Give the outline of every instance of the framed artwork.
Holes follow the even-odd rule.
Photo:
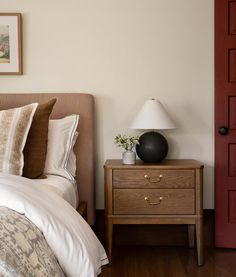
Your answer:
[[[22,70],[22,34],[21,13],[0,13],[0,75],[20,75],[23,73]]]

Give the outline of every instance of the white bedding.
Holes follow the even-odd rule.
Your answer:
[[[33,180],[13,175],[0,174],[0,205],[14,210],[24,215],[40,229],[59,262],[63,270],[67,276],[80,277],[93,277],[100,273],[102,265],[106,264],[108,260],[103,247],[87,223],[72,206],[63,199],[56,193],[46,193],[44,188],[40,186]]]
[[[50,193],[51,191],[55,192],[65,200],[73,206],[71,207],[77,208],[78,206],[78,193],[76,181],[69,180],[63,177],[54,175],[47,175],[47,179],[36,179],[34,180],[37,186],[38,185],[39,185],[43,188]]]

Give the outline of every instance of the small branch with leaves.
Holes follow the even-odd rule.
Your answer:
[[[132,151],[134,147],[138,144],[139,144],[139,136],[134,136],[128,135],[130,136],[118,134],[114,139],[115,144],[119,147],[121,147],[125,149],[127,151]]]

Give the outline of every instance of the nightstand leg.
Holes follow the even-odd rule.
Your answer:
[[[201,217],[196,220],[196,234],[197,250],[198,264],[199,266],[203,265],[203,226],[202,217]]]
[[[113,233],[113,223],[112,219],[107,218],[106,221],[106,248],[109,261],[109,265],[111,265],[112,259],[112,249]]]
[[[188,234],[189,248],[194,248],[195,242],[195,225],[193,224],[189,224],[188,227]]]

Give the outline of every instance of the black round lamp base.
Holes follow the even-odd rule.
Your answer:
[[[140,137],[138,146],[137,144],[136,147],[136,151],[138,156],[143,162],[148,163],[157,163],[162,161],[166,156],[168,152],[168,145],[167,141],[164,136],[157,132],[147,132]]]

